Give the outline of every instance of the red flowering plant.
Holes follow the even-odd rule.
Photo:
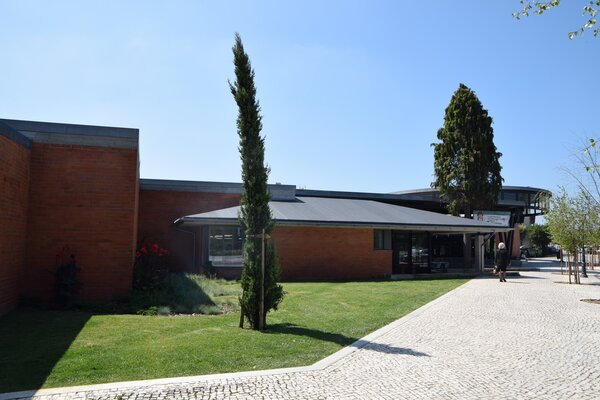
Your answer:
[[[170,252],[156,243],[143,244],[136,252],[134,266],[133,289],[143,291],[152,290],[161,286],[164,282],[168,274],[168,269],[167,260]]]
[[[70,305],[79,291],[80,285],[79,281],[77,279],[77,272],[81,270],[77,265],[75,254],[72,253],[68,245],[64,245],[63,247],[58,249],[55,254],[55,269],[54,273],[55,277],[55,293],[58,304],[65,306]]]

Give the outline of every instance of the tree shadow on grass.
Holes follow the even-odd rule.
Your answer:
[[[0,318],[0,393],[27,390],[40,389],[53,369],[71,345],[90,318],[91,314],[82,312],[58,310],[41,310],[22,308]]]
[[[279,324],[275,324],[269,325],[265,333],[274,333],[287,334],[301,336],[305,336],[324,341],[335,343],[342,346],[348,346],[359,339],[340,334],[322,331],[299,326],[291,323],[281,323]]]
[[[367,350],[389,354],[410,355],[412,356],[429,357],[426,353],[415,351],[411,349],[393,346],[389,345],[351,337],[342,334],[327,332],[315,329],[306,328],[290,323],[277,324],[269,325],[265,333],[275,333],[296,335],[301,336],[305,336],[321,340],[335,343],[342,346],[350,346]]]

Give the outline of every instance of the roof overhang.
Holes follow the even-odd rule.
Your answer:
[[[279,221],[275,220],[276,226],[287,227],[311,227],[344,228],[359,228],[422,231],[432,232],[444,234],[473,233],[483,234],[501,232],[505,232],[515,229],[507,227],[493,227],[487,226],[483,227],[470,226],[448,225],[414,224],[388,224],[382,223],[331,221],[316,221],[304,220],[300,221],[288,220]],[[240,221],[236,218],[200,218],[187,216],[177,219],[174,223],[179,226],[194,227],[217,225],[224,226],[238,226]]]

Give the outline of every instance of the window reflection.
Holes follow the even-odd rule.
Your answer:
[[[240,227],[211,226],[209,229],[209,261],[216,267],[232,266],[241,267],[242,265],[243,243],[243,234]]]
[[[429,255],[428,252],[429,245],[428,240],[428,234],[424,232],[415,233],[412,234],[412,258],[413,266],[418,269],[420,268],[424,269],[428,268]]]

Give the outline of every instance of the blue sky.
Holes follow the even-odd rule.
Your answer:
[[[240,165],[235,121],[237,110],[226,81],[234,79],[231,50],[235,31],[240,33],[255,70],[258,95],[262,108],[267,162],[271,168],[270,181],[312,189],[384,192],[428,187],[433,179],[433,144],[451,96],[461,82],[474,90],[494,120],[495,143],[500,153],[506,185],[533,186],[554,190],[570,180],[561,170],[573,163],[569,155],[583,138],[598,135],[598,111],[600,40],[588,33],[572,41],[566,34],[580,25],[582,2],[572,1],[547,14],[517,21],[510,14],[519,9],[518,0],[456,1],[287,1],[55,1],[0,0],[0,118],[6,118],[140,128],[141,178],[240,182]]]

